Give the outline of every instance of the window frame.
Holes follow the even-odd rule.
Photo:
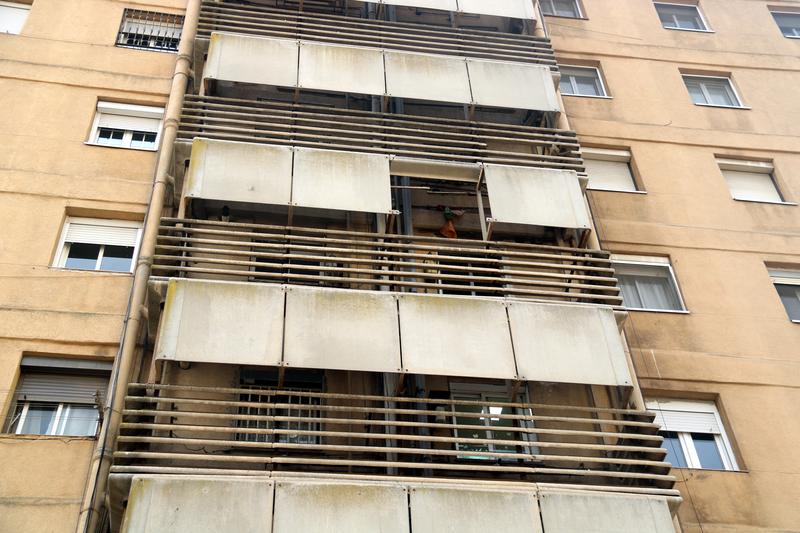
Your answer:
[[[56,250],[57,250],[52,266],[58,268],[83,272],[102,272],[108,274],[115,274],[128,275],[133,273],[135,268],[141,244],[143,229],[143,224],[139,222],[124,220],[75,217],[67,217],[64,222]],[[137,236],[131,260],[131,266],[128,272],[105,270],[99,268],[102,262],[105,248],[107,244],[102,245],[93,269],[85,269],[69,268],[65,266],[72,243],[65,240],[71,223],[104,226],[111,226],[131,228],[137,228]]]
[[[540,0],[540,6],[542,13],[542,15],[546,16],[566,18],[573,19],[586,19],[585,14],[580,0],[570,0],[574,5],[576,10],[577,16],[560,15],[556,13],[555,0]],[[546,13],[544,7],[545,3],[549,3],[553,8],[554,13]]]
[[[731,199],[735,201],[776,205],[797,205],[795,202],[788,202],[777,180],[775,166],[773,162],[741,159],[735,159],[721,155],[716,155],[715,160],[722,176],[728,187],[730,193]],[[763,200],[735,197],[724,171],[733,172],[742,172],[756,174],[762,174],[768,177],[779,199],[778,201],[770,200]]]
[[[134,8],[125,8],[122,14],[120,23],[114,45],[115,47],[146,51],[177,54],[178,52],[183,35],[183,28],[185,19],[185,15]],[[174,49],[154,46],[146,46],[134,45],[120,42],[123,35],[131,32],[124,32],[126,23],[129,18],[133,21],[145,21],[137,23],[144,24],[150,23],[153,29],[157,29],[159,24],[163,23],[162,19],[157,21],[147,19],[146,16],[157,16],[161,18],[169,18],[174,19],[174,22],[167,22],[177,29],[178,36],[176,45]],[[133,35],[141,35],[151,38],[155,35],[135,33]],[[142,15],[145,17],[137,18],[135,15]]]
[[[735,85],[731,76],[719,75],[706,75],[683,73],[682,71],[681,76],[690,99],[694,105],[704,107],[722,108],[729,109],[750,109],[744,102]],[[717,80],[724,80],[731,94],[738,105],[727,105],[708,103],[703,103],[695,102],[687,83],[688,78],[700,80],[700,86],[704,96],[708,102],[710,100],[708,91],[702,79]]]
[[[18,420],[12,420],[12,424],[16,424],[12,434],[19,435],[58,436],[81,437],[96,438],[100,423],[100,414],[95,405],[91,404],[80,404],[72,402],[59,402],[55,413],[46,433],[27,433],[23,431],[31,404],[42,404],[43,402],[24,400],[26,401],[16,403],[14,407],[15,412],[22,403],[22,410]],[[96,418],[92,435],[77,435],[65,433],[66,424],[61,423],[69,421],[69,415],[67,414],[73,406],[90,406],[95,407]]]
[[[612,192],[634,194],[646,194],[647,192],[641,185],[636,172],[633,160],[633,154],[631,148],[610,148],[591,146],[583,146],[581,149],[584,161],[588,160],[624,163],[627,167],[634,190],[622,189],[616,189],[601,187],[596,187],[591,185],[591,177],[587,171],[588,180],[587,185],[587,190],[594,191]],[[585,157],[588,153],[589,157]]]
[[[666,268],[668,274],[667,278],[671,283],[677,295],[681,309],[661,309],[628,307],[623,298],[623,304],[626,310],[631,311],[637,311],[663,313],[684,314],[690,313],[683,297],[673,265],[668,257],[652,256],[644,256],[621,254],[612,254],[611,259],[612,267],[617,264],[661,268]],[[620,296],[622,292],[620,288]]]
[[[699,33],[714,33],[703,12],[700,8],[699,4],[695,4],[654,0],[653,4],[655,9],[662,29],[678,31],[683,31]],[[703,29],[672,27],[664,26],[664,24],[661,20],[661,15],[658,11],[658,5],[694,8],[697,13],[699,19],[703,26]]]
[[[561,80],[559,83],[559,91],[562,96],[569,96],[589,98],[608,99],[612,99],[601,70],[599,66],[592,66],[569,64],[559,64],[559,72],[561,75]],[[560,85],[564,78],[564,69],[573,69],[590,71],[594,71],[596,74],[598,83],[602,93],[598,95],[592,95],[576,93],[566,93],[560,90]],[[576,85],[573,78],[570,83],[574,91]]]
[[[0,7],[6,7],[14,9],[18,9],[27,11],[26,15],[25,20],[17,33],[6,31],[0,32],[0,35],[22,35],[23,32],[27,23],[27,20],[30,15],[32,4],[2,0],[0,0]]]
[[[687,467],[672,466],[675,468],[682,468],[700,470],[720,470],[713,468],[703,468],[691,433],[698,433],[713,435],[716,447],[723,465],[723,471],[741,471],[727,431],[715,402],[699,400],[683,400],[667,398],[657,398],[646,401],[646,408],[651,411],[679,411],[684,412],[713,414],[721,433],[681,431],[671,428],[660,427],[659,432],[676,432]],[[668,403],[670,408],[661,407],[661,402]]]
[[[486,433],[488,439],[493,439],[493,431],[503,431],[503,429],[491,425],[492,412],[486,413],[484,409],[491,406],[492,401],[503,403],[529,403],[528,388],[521,388],[517,393],[517,398],[510,398],[508,387],[499,385],[455,382],[449,384],[449,398],[454,401],[476,401],[481,402],[481,417],[485,430],[479,430]],[[499,457],[472,455],[474,453],[521,453],[517,450],[505,452],[497,449],[493,443],[486,443],[487,450],[483,451],[464,449],[462,444],[455,441],[454,446],[456,451],[460,452],[457,458],[463,460],[494,461],[518,461],[518,457]],[[528,454],[537,454],[538,450],[535,433],[519,432],[520,437],[518,447],[526,449]],[[465,411],[459,412],[455,403],[450,408],[449,415],[454,426],[452,430],[454,438],[459,439],[457,418],[464,414],[472,414]],[[514,428],[533,428],[533,422],[526,420],[516,420]],[[531,409],[513,407],[514,414],[520,414],[524,410],[532,417]],[[499,401],[495,398],[499,396],[505,399]],[[477,422],[469,425],[480,425]]]
[[[788,11],[775,10],[769,9],[770,13],[772,16],[773,20],[781,33],[785,38],[794,39],[800,39],[800,24],[794,29],[798,30],[796,35],[788,35],[784,33],[775,15],[789,15],[798,17],[798,22],[800,23],[800,12]]]
[[[800,319],[793,319],[784,305],[780,294],[777,289],[777,285],[783,285],[800,287],[800,269],[787,268],[767,267],[769,276],[782,307],[783,307],[787,317],[793,324],[800,324]],[[788,272],[795,273],[797,276],[788,276],[777,274],[779,272]]]
[[[165,109],[164,107],[127,104],[98,100],[96,106],[88,140],[84,144],[106,148],[133,150],[152,152],[158,151],[163,129]],[[156,132],[143,132],[139,130],[101,127],[100,122],[103,115],[113,115],[158,120],[158,126]],[[120,130],[124,132],[122,144],[115,145],[98,142],[99,132],[103,129]],[[153,147],[138,147],[132,146],[132,138],[134,133],[155,133],[156,136]]]

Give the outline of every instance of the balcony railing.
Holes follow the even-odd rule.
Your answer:
[[[177,139],[186,142],[198,137],[220,140],[286,145],[392,155],[402,157],[457,163],[490,163],[583,171],[584,167],[576,134],[572,131],[407,115],[389,114],[274,101],[258,101],[202,96],[186,96]]]
[[[575,302],[621,306],[619,288],[606,251],[528,244],[397,235],[240,223],[164,218],[160,227],[153,267],[155,275],[323,286],[340,288],[443,293],[504,297],[509,296],[566,302]]]
[[[114,452],[114,473],[160,472],[249,473],[274,470],[353,473],[383,475],[507,479],[659,488],[671,488],[674,481],[652,413],[632,410],[520,403],[337,394],[291,390],[130,384],[123,415],[118,451]]]
[[[227,32],[262,37],[297,39],[341,45],[368,46],[400,51],[541,64],[557,70],[554,52],[548,39],[534,36],[416,24],[391,22],[295,11],[258,6],[234,4],[205,0],[202,4],[197,36],[208,40],[212,32]]]

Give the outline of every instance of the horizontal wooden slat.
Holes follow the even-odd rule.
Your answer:
[[[492,402],[330,393],[294,390],[140,384],[130,384],[114,466],[131,473],[165,464],[175,468],[263,469],[274,468],[285,470],[359,468],[377,475],[458,475],[479,478],[513,474],[531,476],[533,481],[567,477],[574,483],[609,483],[627,486],[669,488],[673,482],[660,436],[654,433],[653,414],[646,411],[510,402]],[[558,414],[541,414],[555,410]]]
[[[479,241],[403,237],[387,234],[330,231],[281,226],[164,218],[160,227],[153,269],[159,276],[186,276],[211,278],[224,275],[247,281],[298,284],[310,283],[341,288],[368,289],[386,289],[394,291],[453,292],[499,297],[514,296],[525,298],[621,306],[620,290],[607,254],[593,250]]]

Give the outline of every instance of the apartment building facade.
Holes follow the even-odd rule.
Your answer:
[[[12,531],[544,531],[790,531],[798,528],[790,455],[762,453],[767,440],[789,447],[793,342],[796,338],[793,265],[792,102],[758,101],[746,83],[758,68],[778,82],[792,77],[793,7],[740,0],[742,11],[770,22],[753,33],[769,44],[759,53],[722,30],[738,18],[718,5],[666,4],[629,0],[557,0],[213,1],[136,2],[35,0],[32,4],[0,2],[4,100],[10,112],[3,116],[5,217],[2,344],[4,411],[0,529]],[[672,179],[678,169],[701,168],[708,153],[719,175],[699,204],[688,174]],[[746,285],[759,310],[730,315],[735,299],[719,282],[725,274]],[[688,103],[664,91],[666,66],[674,67]],[[712,199],[722,183],[733,192]]]

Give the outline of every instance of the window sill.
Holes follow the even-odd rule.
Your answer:
[[[0,434],[0,438],[25,440],[29,441],[50,440],[57,440],[62,441],[66,439],[72,440],[89,441],[96,441],[98,436],[81,436],[59,435],[47,435],[27,434],[5,433]]]
[[[124,272],[107,270],[89,269],[85,269],[69,268],[57,266],[50,266],[49,269],[56,270],[66,272],[89,273],[100,273],[110,275],[128,276],[132,276],[134,272]]]
[[[115,48],[119,48],[133,50],[137,50],[149,52],[157,52],[162,53],[177,54],[179,50],[171,50],[159,48],[152,47],[136,46],[129,45],[115,44]]]
[[[788,202],[780,201],[780,202],[760,200],[755,200],[736,198],[732,198],[738,202],[750,203],[763,204],[774,205],[789,206],[797,206],[799,203],[792,202]]]
[[[629,194],[645,195],[648,194],[647,191],[635,190],[627,190],[607,189],[601,188],[587,187],[587,190],[595,192],[609,192]]]
[[[120,146],[116,146],[106,145],[98,143],[90,142],[86,141],[88,142],[84,142],[84,145],[105,148],[117,149],[138,151],[149,152],[157,152],[159,148],[139,148]]]
[[[704,33],[711,34],[715,33],[715,31],[707,29],[702,30],[700,29],[677,28],[672,27],[668,27],[662,26],[663,29],[674,31],[679,31],[697,33]]]
[[[794,324],[800,324],[800,320],[789,320]]]
[[[596,95],[587,95],[575,94],[563,93],[562,91],[561,95],[563,96],[576,97],[586,98],[603,99],[610,100],[614,98],[612,96]]]
[[[752,108],[748,106],[732,106],[712,104],[696,103],[693,102],[695,106],[704,107],[715,108],[728,109],[751,110]]]
[[[672,314],[687,315],[692,314],[687,310],[666,310],[652,309],[630,308],[625,308],[626,311],[631,312],[642,312],[657,313]]]
[[[749,474],[749,470],[737,469],[722,469],[706,468],[684,467],[678,467],[672,466],[673,469],[688,471],[709,472],[716,472],[738,474]]]
[[[785,35],[783,36],[789,39],[795,39],[800,40],[800,36],[793,36]]]
[[[575,17],[562,15],[548,14],[542,13],[546,17],[563,19],[574,20],[589,20],[589,18],[584,16]]]

